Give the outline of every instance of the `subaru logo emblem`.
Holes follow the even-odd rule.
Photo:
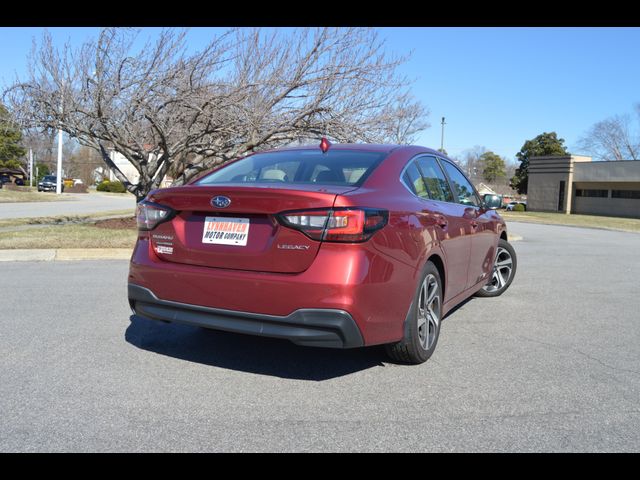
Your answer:
[[[228,207],[231,203],[231,201],[228,197],[224,196],[217,196],[211,199],[211,205],[218,208],[224,208]]]

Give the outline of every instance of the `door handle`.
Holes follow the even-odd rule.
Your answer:
[[[477,221],[473,220],[470,223],[472,228],[475,229],[477,229],[479,224],[478,223]]]

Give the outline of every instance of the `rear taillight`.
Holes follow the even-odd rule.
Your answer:
[[[160,223],[170,220],[175,215],[175,211],[169,207],[148,201],[145,200],[137,204],[136,215],[138,229],[144,231],[152,230]]]
[[[331,209],[287,212],[279,215],[278,220],[283,225],[300,231],[312,239],[335,242],[360,242],[368,240],[375,232],[386,225],[388,218],[388,212],[384,210],[365,208],[345,208],[343,209]]]

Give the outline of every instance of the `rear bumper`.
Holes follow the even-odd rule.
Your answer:
[[[299,309],[286,316],[268,315],[220,309],[159,299],[150,289],[129,283],[128,288],[129,303],[136,314],[149,319],[181,323],[232,332],[287,339],[298,345],[338,348],[347,348],[360,347],[364,345],[363,337],[351,315],[343,310],[331,309]]]

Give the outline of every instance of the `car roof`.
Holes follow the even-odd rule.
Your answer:
[[[393,151],[400,149],[414,149],[417,147],[426,152],[441,156],[448,158],[446,155],[433,149],[414,145],[388,144],[351,143],[350,143],[338,143],[330,145],[330,150],[368,151],[369,152],[381,152],[390,153]],[[315,145],[312,144],[271,149],[255,153],[267,153],[283,151],[307,151],[320,150],[319,143]]]

